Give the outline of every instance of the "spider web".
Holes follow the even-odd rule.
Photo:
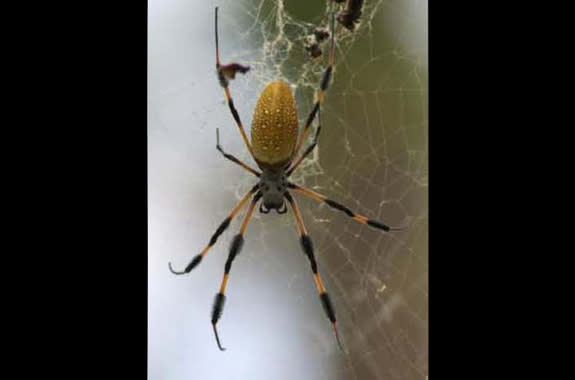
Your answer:
[[[231,237],[238,231],[242,212],[198,267],[187,276],[175,277],[167,270],[167,262],[182,268],[204,245],[238,200],[256,181],[255,177],[221,157],[215,148],[215,128],[219,128],[223,149],[246,162],[252,163],[228,110],[214,72],[213,2],[187,1],[149,1],[148,142],[149,166],[149,359],[148,378],[153,379],[203,378],[208,379],[424,379],[428,373],[428,218],[427,3],[415,0],[366,0],[357,31],[337,30],[336,70],[322,110],[322,128],[318,147],[293,175],[292,180],[340,202],[360,214],[395,226],[408,225],[404,232],[383,233],[355,222],[341,213],[295,194],[316,250],[318,266],[334,304],[346,354],[340,353],[319,301],[307,259],[302,254],[291,211],[284,215],[255,213],[246,235],[246,242],[231,271],[226,307],[218,326],[226,353],[218,352],[209,323],[213,297],[218,290]],[[328,2],[265,0],[220,1],[220,46],[223,63],[237,62],[251,66],[251,71],[231,82],[232,96],[248,133],[258,95],[269,80],[282,79],[293,86],[301,126],[306,120],[327,58],[311,59],[304,50],[304,39],[317,26],[328,26]],[[321,47],[327,56],[328,42]]]

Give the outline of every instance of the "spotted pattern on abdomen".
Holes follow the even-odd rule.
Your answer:
[[[260,164],[273,166],[287,162],[291,158],[296,142],[298,134],[298,123],[296,103],[289,87],[284,81],[273,81],[266,86],[259,97],[253,116],[251,132],[252,148],[255,157]]]

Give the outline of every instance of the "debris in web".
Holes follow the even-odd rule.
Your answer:
[[[337,17],[338,22],[350,31],[354,31],[357,27],[359,23],[359,19],[362,14],[362,9],[364,0],[347,0],[344,8],[339,13]]]

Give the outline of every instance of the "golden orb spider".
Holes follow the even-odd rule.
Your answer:
[[[306,121],[302,133],[298,135],[298,120],[295,100],[290,89],[286,83],[281,81],[273,81],[267,84],[259,98],[254,113],[251,132],[252,145],[247,137],[229,90],[229,80],[235,77],[236,72],[246,73],[250,68],[236,63],[221,65],[219,55],[218,32],[218,7],[215,7],[215,29],[216,67],[219,83],[223,87],[229,108],[250,154],[262,172],[256,170],[232,155],[225,153],[219,143],[219,131],[216,129],[217,143],[216,147],[224,157],[239,165],[259,178],[259,182],[242,198],[232,210],[227,218],[221,223],[205,248],[193,258],[183,271],[174,271],[169,262],[169,270],[176,275],[187,274],[197,266],[250,198],[251,202],[242,222],[239,233],[232,240],[220,289],[215,298],[211,321],[219,350],[226,350],[221,345],[216,326],[224,308],[226,286],[233,261],[242,248],[244,241],[244,234],[256,206],[262,198],[259,211],[266,214],[275,209],[280,215],[288,211],[284,199],[290,203],[296,222],[302,248],[309,260],[322,305],[332,325],[338,345],[342,348],[337,331],[335,312],[318,270],[313,245],[303,222],[297,203],[290,193],[289,189],[343,212],[357,222],[385,231],[401,230],[357,214],[348,208],[314,191],[290,182],[288,178],[304,159],[316,147],[321,126],[321,116],[320,109],[332,75],[335,56],[335,12],[331,16],[331,35],[328,65],[323,74],[315,103]],[[309,134],[311,125],[317,114],[318,126],[312,143],[296,161],[296,157]]]

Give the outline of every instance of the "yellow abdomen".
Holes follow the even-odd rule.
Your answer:
[[[292,155],[295,147],[298,134],[298,123],[296,103],[290,89],[286,83],[282,81],[273,81],[266,86],[259,97],[253,116],[251,132],[252,148],[255,157],[259,165],[270,166],[279,166],[288,162]]]

